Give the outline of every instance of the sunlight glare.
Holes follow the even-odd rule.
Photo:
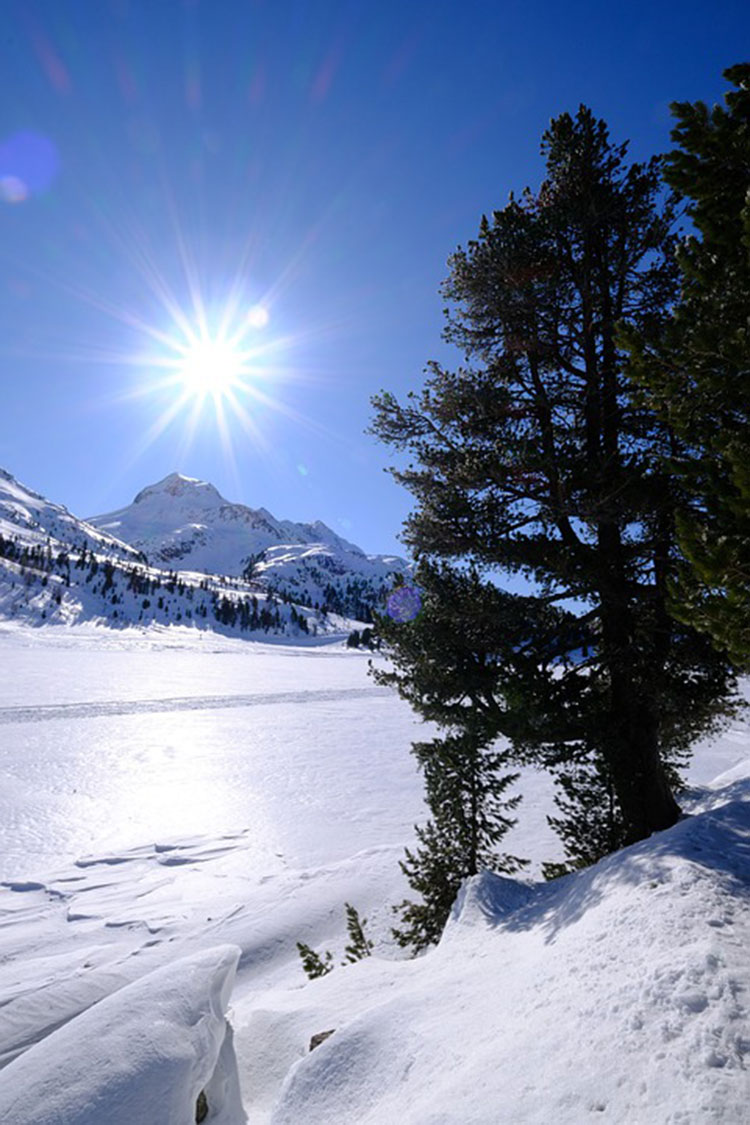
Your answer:
[[[215,339],[202,339],[192,343],[185,348],[179,367],[179,376],[185,391],[192,395],[202,396],[210,394],[218,398],[225,396],[237,383],[243,372],[242,355],[229,342]]]

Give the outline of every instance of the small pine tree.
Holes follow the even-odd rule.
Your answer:
[[[345,906],[347,930],[349,938],[349,943],[345,948],[346,959],[344,963],[354,963],[372,954],[373,943],[365,936],[365,928],[368,919],[360,919],[357,910],[351,905],[346,902]]]
[[[515,712],[525,672],[533,677],[535,660],[518,649],[528,630],[527,599],[517,599],[482,581],[476,572],[462,572],[448,566],[422,563],[416,572],[422,607],[416,618],[404,623],[384,615],[378,619],[378,634],[382,637],[390,658],[388,666],[370,669],[376,682],[395,687],[425,720],[437,723],[445,733],[429,741],[414,743],[412,750],[423,773],[430,821],[416,828],[418,847],[407,851],[401,868],[419,900],[405,900],[396,908],[402,922],[393,932],[400,944],[418,952],[439,939],[462,881],[485,868],[511,873],[523,867],[523,860],[497,852],[499,842],[514,822],[512,814],[520,798],[507,793],[518,774],[509,769],[509,750],[496,741],[515,730]]]
[[[365,933],[366,919],[360,919],[357,911],[350,903],[345,903],[346,925],[349,943],[345,948],[345,959],[340,965],[351,964],[370,956],[374,946]],[[305,943],[297,942],[297,948],[303,964],[303,968],[309,979],[315,979],[328,973],[333,969],[333,954],[327,950],[321,956]]]
[[[421,898],[420,903],[406,900],[394,909],[401,914],[402,924],[392,932],[399,944],[417,953],[438,941],[463,881],[487,868],[510,874],[519,870],[525,863],[517,857],[497,854],[496,845],[515,822],[510,815],[520,801],[520,794],[509,798],[504,792],[516,780],[517,774],[501,773],[507,761],[506,754],[487,745],[486,739],[467,712],[466,725],[461,730],[430,742],[414,744],[413,750],[423,768],[425,780],[425,800],[433,816],[426,824],[415,829],[419,845],[414,851],[408,849],[401,867],[411,887]]]
[[[303,968],[308,978],[312,980],[325,975],[332,971],[333,967],[332,961],[333,959],[330,951],[326,951],[322,957],[308,945],[302,942],[297,942],[297,948],[302,961]]]

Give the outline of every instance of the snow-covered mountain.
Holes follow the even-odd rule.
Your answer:
[[[410,564],[396,556],[368,555],[321,522],[303,523],[276,519],[269,511],[226,501],[212,484],[173,472],[159,482],[142,489],[129,507],[90,518],[89,522],[104,533],[119,538],[145,554],[151,564],[207,573],[258,579],[267,588],[306,605],[327,608],[358,619],[366,619],[379,598],[392,586],[393,574],[408,572]]]
[[[78,624],[92,621],[118,627],[132,625],[185,625],[231,633],[270,633],[295,637],[321,633],[348,633],[352,622],[335,617],[336,606],[330,603],[328,613],[310,608],[292,596],[283,597],[255,580],[185,570],[163,565],[149,565],[144,552],[107,532],[75,517],[64,506],[51,502],[0,469],[0,619],[39,623]],[[204,489],[218,495],[209,485]]]

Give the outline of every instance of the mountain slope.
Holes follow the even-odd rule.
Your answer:
[[[309,524],[277,519],[264,508],[255,509],[226,501],[212,484],[172,472],[163,480],[140,491],[130,506],[107,514],[91,517],[89,522],[104,533],[114,535],[142,551],[152,564],[237,577],[250,574],[270,589],[304,604],[321,606],[355,618],[367,618],[374,605],[392,585],[393,574],[408,572],[409,564],[398,556],[366,555],[360,548],[344,539],[320,521]]]
[[[36,624],[76,624],[91,622],[120,627],[136,624],[186,625],[232,633],[269,633],[294,636],[322,633],[347,633],[352,624],[295,604],[292,597],[281,604],[278,595],[248,580],[149,566],[142,551],[76,517],[0,470],[0,618]]]
[[[31,547],[45,545],[47,540],[71,548],[93,550],[121,560],[144,561],[140,551],[105,531],[75,517],[63,506],[52,502],[18,481],[8,472],[0,467],[0,537]]]

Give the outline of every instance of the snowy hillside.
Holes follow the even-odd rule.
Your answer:
[[[277,519],[264,508],[256,509],[226,501],[211,484],[173,472],[161,481],[140,491],[131,505],[116,512],[92,517],[90,523],[104,532],[114,535],[142,551],[154,565],[239,577],[250,573],[270,588],[308,606],[323,606],[352,618],[368,619],[370,609],[392,585],[392,574],[408,571],[407,561],[394,556],[366,555],[360,548],[342,538],[320,521],[308,524]]]
[[[145,561],[141,553],[121,540],[75,517],[64,507],[48,500],[19,482],[8,472],[0,468],[0,536],[8,540],[18,538],[27,546],[45,546],[48,538],[59,545],[78,550],[86,549],[127,561]]]
[[[348,635],[353,622],[325,609],[310,608],[310,602],[299,604],[307,590],[276,593],[258,579],[248,580],[147,565],[142,551],[83,521],[16,481],[10,474],[0,471],[0,618],[37,624],[77,624],[92,622],[113,626],[184,625],[237,634],[273,634],[294,637],[330,634]]]
[[[6,626],[0,630],[0,762],[7,781],[0,792],[0,1006],[0,1120],[31,1125],[190,1125],[200,1090],[217,1125],[355,1125],[577,1125],[595,1119],[626,1125],[704,1125],[747,1121],[750,970],[750,734],[747,715],[738,716],[724,735],[697,747],[686,820],[581,872],[550,883],[515,881],[486,874],[468,883],[438,948],[407,961],[389,938],[390,906],[405,895],[398,859],[424,812],[409,742],[425,733],[401,700],[367,680],[365,658],[352,651],[267,646],[216,637],[205,650],[196,631],[148,632],[33,630]],[[343,957],[345,901],[367,916],[376,955],[307,983],[294,947],[299,939]],[[538,864],[558,857],[543,815],[551,804],[547,778],[527,769],[519,783],[524,796],[510,848]],[[333,1029],[333,1034],[311,1053],[310,1037]]]

